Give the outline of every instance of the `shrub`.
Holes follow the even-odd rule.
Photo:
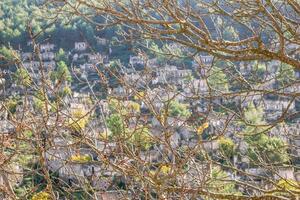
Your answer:
[[[222,137],[218,140],[220,151],[221,149],[221,153],[227,158],[232,158],[234,156],[235,152],[235,145],[233,141],[229,138]]]

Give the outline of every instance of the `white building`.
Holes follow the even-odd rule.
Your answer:
[[[31,52],[25,52],[21,54],[21,57],[23,61],[26,60],[32,60],[33,56]]]
[[[196,95],[200,93],[206,93],[208,90],[208,86],[206,80],[200,79],[196,79],[192,80],[184,84],[183,86],[185,94],[189,96],[190,95]]]
[[[96,35],[95,39],[96,38],[98,44],[100,45],[104,45],[108,44],[108,40],[104,38],[98,37]]]
[[[200,56],[200,59],[203,65],[208,66],[210,66],[212,64],[214,57],[212,56],[208,55],[206,56]]]
[[[95,54],[90,54],[86,55],[88,56],[88,61],[92,63],[103,63],[104,61],[105,56],[104,56],[99,53]]]
[[[55,46],[54,44],[47,43],[45,44],[40,44],[40,51],[43,52],[53,51]]]
[[[77,61],[79,57],[77,53],[75,53],[73,57],[73,61]]]
[[[88,46],[86,42],[75,42],[75,50],[79,51],[83,51],[87,49],[87,45]]]
[[[262,104],[265,110],[268,111],[283,111],[288,108],[290,109],[288,110],[292,110],[295,109],[295,103],[294,101],[290,102],[289,100],[264,100]]]
[[[156,74],[156,77],[152,80],[152,84],[169,83],[180,84],[181,86],[186,79],[187,78],[192,75],[192,70],[186,69],[182,70],[178,70],[176,66],[167,66],[164,68],[157,68],[159,69],[155,70]]]
[[[138,56],[130,56],[130,57],[129,61],[130,65],[134,66],[135,65],[144,65],[145,64],[144,59]]]
[[[54,60],[55,56],[56,55],[52,52],[47,51],[43,53],[41,53],[41,56],[42,60]]]
[[[193,64],[193,68],[199,68],[200,66],[200,72],[203,76],[206,72],[206,68],[211,66],[213,62],[214,57],[209,55],[197,55],[199,56],[195,56],[194,60],[192,66]]]
[[[32,61],[28,62],[24,62],[23,65],[29,72],[33,72],[38,73],[36,72],[40,71],[40,62],[38,61]],[[54,69],[56,65],[55,61],[45,61],[47,62],[42,62],[42,64],[44,68],[44,70],[48,72],[54,70]]]
[[[89,63],[85,63],[85,64],[80,65],[80,69],[83,71],[93,71],[94,69],[94,68],[93,64]]]

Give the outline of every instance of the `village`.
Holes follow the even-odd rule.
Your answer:
[[[48,84],[45,80],[51,80],[51,74],[57,67],[58,62],[56,58],[60,48],[50,42],[38,44],[39,54],[20,51],[21,64],[17,67],[25,69],[31,77],[31,86],[26,88],[14,81],[13,75],[14,71],[10,69],[1,69],[0,88],[1,103],[0,108],[0,127],[1,141],[9,141],[4,138],[20,137],[19,127],[31,123],[36,116],[45,121],[44,127],[28,126],[34,136],[38,130],[45,137],[52,140],[44,145],[46,162],[48,170],[57,174],[61,182],[75,188],[84,185],[90,185],[101,199],[120,198],[124,193],[120,184],[132,183],[132,177],[123,175],[115,166],[124,167],[146,164],[153,170],[157,170],[160,163],[165,163],[167,159],[170,164],[175,163],[178,155],[171,150],[187,152],[197,148],[218,162],[225,156],[220,154],[220,137],[230,138],[234,145],[234,152],[225,160],[223,169],[231,180],[241,181],[263,189],[269,189],[273,186],[265,179],[270,178],[275,181],[283,179],[300,181],[300,116],[296,114],[300,109],[300,102],[294,94],[300,94],[300,71],[295,71],[294,83],[281,88],[276,76],[280,67],[279,61],[267,61],[263,64],[267,67],[261,76],[262,80],[247,91],[240,88],[232,89],[231,82],[212,86],[208,80],[209,70],[215,61],[213,56],[201,54],[195,56],[191,66],[177,66],[173,63],[160,64],[157,58],[148,58],[140,54],[131,54],[127,63],[117,63],[117,70],[112,72],[113,63],[109,56],[115,50],[110,48],[108,52],[93,52],[86,41],[74,42],[74,49],[65,52],[72,81],[63,80]],[[256,164],[247,156],[249,145],[240,135],[248,126],[240,124],[238,114],[246,112],[263,117],[262,123],[269,125],[262,131],[269,137],[276,137],[284,142],[291,157],[277,165],[264,165]],[[108,124],[108,118],[115,114],[113,108],[123,110],[126,115],[124,129],[142,134],[137,127],[147,127],[147,134],[154,138],[156,142],[149,142],[144,138],[139,151],[132,158],[122,152],[118,141],[112,138],[117,134]],[[190,170],[183,176],[176,176],[188,185],[197,185],[194,175],[204,180],[209,178],[210,171],[214,168],[213,162],[197,160],[195,155],[186,162]],[[68,88],[72,91],[61,97],[59,106],[49,103],[48,108],[36,109],[37,105],[35,92],[45,85],[50,86],[43,94],[53,99],[57,91]],[[254,73],[256,64],[248,62],[240,62],[235,65],[235,72],[239,78],[238,86],[247,87],[247,81]],[[25,177],[8,175],[11,185],[20,185]],[[3,100],[18,98],[18,102],[11,111]],[[19,175],[25,170],[17,164],[12,169]],[[99,45],[106,45],[110,42],[103,38],[96,38]],[[242,188],[235,188],[242,193],[252,193],[251,188]],[[5,183],[5,177],[0,175],[0,184]],[[196,127],[208,123],[201,131]],[[71,120],[75,127],[65,126]],[[202,169],[200,176],[195,169]],[[10,148],[10,144],[6,142],[5,147]],[[235,167],[240,173],[230,169]],[[169,113],[162,119],[164,113]],[[79,111],[84,112],[76,116]],[[110,80],[116,79],[117,83]],[[29,41],[28,46],[33,44]],[[166,133],[170,134],[167,138]]]

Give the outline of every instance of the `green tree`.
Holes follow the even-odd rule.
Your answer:
[[[214,90],[222,91],[223,92],[227,92],[229,89],[229,85],[228,80],[225,73],[224,73],[222,69],[216,66],[213,66],[208,77],[208,83],[210,87]]]
[[[295,72],[293,66],[283,63],[282,62],[279,68],[277,73],[277,77],[276,77],[278,82],[280,86],[283,86],[290,83],[295,80]]]
[[[69,86],[65,86],[63,89],[62,94],[63,97],[68,96],[70,96],[72,93],[72,91],[70,87]]]
[[[251,141],[251,144],[248,150],[248,154],[250,158],[254,165],[259,164],[262,160],[264,164],[265,163],[280,165],[281,165],[289,160],[289,157],[287,151],[287,144],[281,139],[277,137],[270,137],[268,136],[263,134],[258,141]]]
[[[272,137],[268,136],[268,131],[270,127],[266,123],[264,120],[264,113],[261,107],[256,108],[252,102],[246,109],[244,114],[245,121],[242,126],[244,127],[243,133],[245,141],[248,143],[248,155],[254,165],[259,165],[260,162],[268,163],[273,164],[282,164],[288,161],[289,159],[287,150],[287,146],[283,140],[277,137]]]
[[[47,101],[47,98],[43,91],[44,90],[39,89],[41,90],[38,90],[35,94],[33,98],[33,105],[36,110],[40,111],[44,111],[46,106],[45,105],[45,101]]]
[[[34,97],[33,100],[33,105],[36,110],[41,111],[43,110],[45,102],[40,99],[36,97]]]
[[[174,117],[188,117],[192,114],[191,113],[188,108],[188,106],[189,105],[180,103],[176,100],[174,100],[170,102],[169,107],[169,116]]]
[[[256,107],[253,102],[250,102],[248,106],[245,108],[244,117],[246,122],[249,123],[254,124],[263,123],[264,121],[264,112],[262,108],[263,107]]]
[[[113,135],[113,136],[117,136],[122,134],[123,132],[124,134],[124,122],[121,115],[117,113],[114,113],[110,115],[106,121],[107,123],[108,128],[110,129]]]
[[[16,112],[16,109],[19,102],[19,99],[17,98],[12,98],[8,99],[5,103],[5,104],[9,112],[13,114]]]
[[[69,119],[68,124],[70,128],[76,131],[80,131],[84,129],[88,123],[89,121],[89,116],[86,110],[79,108],[73,111],[72,110],[71,117]]]
[[[218,140],[220,151],[221,149],[221,153],[226,157],[224,158],[232,158],[234,156],[236,148],[236,146],[232,139],[224,137],[222,137]]]
[[[52,81],[57,81],[57,80],[61,81],[65,81],[70,82],[72,81],[72,77],[68,68],[65,62],[63,61],[59,61],[57,65],[57,67],[55,71],[51,73],[50,77]]]
[[[138,148],[142,150],[148,150],[153,144],[153,142],[151,134],[148,128],[146,127],[139,126],[134,130],[130,130],[128,131],[128,135],[131,135],[130,139],[130,143],[135,145]]]
[[[235,185],[230,179],[229,175],[219,167],[213,167],[210,173],[211,173],[211,177],[209,181],[207,182],[208,184],[208,188],[212,191],[216,193],[229,194],[234,194],[236,195],[241,193],[236,189]],[[204,199],[207,200],[212,200],[215,198],[208,197],[210,196],[205,196]]]
[[[58,93],[58,96],[57,100],[60,101],[61,99],[59,98],[63,98],[71,95],[72,93],[72,91],[70,87],[68,86],[63,87]]]
[[[6,61],[9,61],[14,60],[14,54],[13,50],[10,49],[5,46],[1,46],[0,49],[0,55],[2,55]]]
[[[62,61],[68,64],[68,58],[64,50],[65,49],[60,48],[58,52],[57,52],[55,57],[56,59],[56,61]]]
[[[255,82],[259,81],[263,81],[265,80],[264,78],[267,70],[267,66],[266,63],[262,62],[258,62],[256,61],[252,64],[254,65],[253,69],[254,67],[253,75],[255,75],[250,78],[254,79],[251,81]]]
[[[178,45],[179,46],[173,45],[173,46],[169,44],[160,45],[160,46],[154,42],[151,42],[149,46],[150,46],[150,54],[156,58],[158,62],[158,63],[163,64],[169,62],[173,63],[177,65],[181,64],[185,61],[186,55],[185,57],[185,53],[182,48],[182,47]]]
[[[32,80],[27,70],[23,68],[18,68],[14,75],[14,78],[16,82],[16,84],[21,85],[27,87],[31,86]]]

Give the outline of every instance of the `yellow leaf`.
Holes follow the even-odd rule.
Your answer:
[[[141,91],[137,93],[134,97],[135,100],[140,100],[144,98],[145,94],[143,91]]]
[[[171,169],[171,168],[165,165],[163,165],[160,170],[163,174],[166,174],[170,173]]]
[[[68,122],[69,127],[73,129],[78,131],[84,129],[89,121],[89,116],[87,115],[87,111],[86,111],[83,109],[79,108],[75,110],[71,113],[71,117]]]
[[[149,176],[154,177],[155,177],[157,173],[156,172],[155,170],[150,170],[149,175]]]
[[[198,127],[197,132],[198,134],[202,134],[204,130],[208,128],[209,127],[209,123],[207,122],[205,122],[205,123]]]
[[[92,160],[91,156],[87,154],[83,155],[78,154],[76,155],[72,155],[70,158],[71,161],[74,162],[80,163],[84,164],[82,163],[87,163],[91,161],[92,161]]]
[[[278,181],[277,185],[279,189],[287,190],[293,192],[300,192],[300,182],[294,180],[288,179],[282,179]]]
[[[103,139],[107,140],[111,134],[112,134],[110,130],[109,129],[106,133],[106,131],[99,133],[99,137],[102,139]]]

